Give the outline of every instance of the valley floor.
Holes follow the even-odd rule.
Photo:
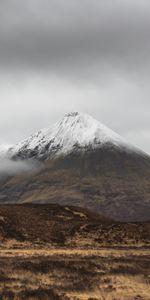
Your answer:
[[[0,300],[150,300],[150,222],[134,223],[119,223],[105,217],[94,214],[84,209],[66,206],[52,205],[0,205]]]
[[[112,249],[114,248],[100,249],[55,248],[49,249],[14,249],[9,248],[0,250],[0,299],[39,299],[43,300],[47,299],[56,300],[129,300],[150,300],[150,249],[137,249],[133,248],[123,249]]]

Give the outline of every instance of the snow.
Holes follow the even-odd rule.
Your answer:
[[[49,154],[49,156],[53,155],[57,156],[61,154],[66,154],[74,150],[76,146],[83,149],[90,145],[94,149],[98,147],[102,147],[107,144],[111,144],[119,148],[123,147],[127,149],[133,148],[123,138],[113,131],[90,116],[86,114],[77,112],[72,112],[65,115],[62,120],[51,126],[47,128],[41,130],[36,133],[25,140],[12,147],[11,153],[15,154],[24,150],[31,151],[36,149],[39,153],[44,153],[44,148]]]

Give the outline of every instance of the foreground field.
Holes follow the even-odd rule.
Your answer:
[[[76,300],[105,300],[129,300],[133,299],[138,300],[146,300],[150,299],[150,259],[149,250],[120,250],[108,249],[96,250],[92,249],[87,251],[86,249],[79,250],[75,249],[48,249],[42,250],[38,249],[18,250],[10,250],[1,250],[0,255],[0,299],[37,299],[46,300],[44,299],[59,300],[67,299]]]
[[[0,300],[67,300],[150,300],[150,223],[119,223],[109,219],[91,213],[83,209],[66,206],[62,207],[57,205],[0,205]]]

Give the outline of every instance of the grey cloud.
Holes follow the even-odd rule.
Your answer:
[[[53,0],[35,1],[31,0],[23,1],[12,0],[11,2],[6,0],[0,3],[1,18],[0,41],[0,62],[1,68],[26,68],[47,70],[60,75],[82,77],[98,77],[105,73],[106,76],[115,72],[124,74],[132,72],[134,77],[135,72],[148,72],[150,66],[149,62],[150,54],[150,40],[149,36],[150,28],[150,4],[147,0],[136,1],[120,0],[107,1],[91,0],[63,1]]]
[[[0,143],[14,143],[40,128],[47,126],[56,121],[66,112],[72,110],[80,110],[89,113],[146,151],[150,153],[149,135],[144,132],[150,132],[150,90],[149,85],[150,63],[150,0],[40,0],[0,0],[0,132]]]

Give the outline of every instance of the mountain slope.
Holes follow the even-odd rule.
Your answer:
[[[115,152],[115,161],[110,160],[108,164],[108,156],[113,158],[113,152],[111,157],[109,152],[105,153],[105,157],[101,161],[97,158],[101,156],[100,150],[95,156],[95,152],[89,154],[91,156],[83,154],[71,155],[71,157],[60,158],[55,160],[45,161],[43,166],[37,173],[29,173],[19,174],[8,179],[4,182],[0,182],[0,190],[1,202],[14,203],[22,203],[26,202],[33,203],[57,203],[63,205],[71,205],[85,207],[91,210],[121,221],[139,221],[148,220],[150,217],[150,163],[139,159],[139,157],[133,161],[131,156],[127,159],[122,153],[119,161],[124,165],[124,170],[121,169],[120,165],[115,165],[119,163]]]

